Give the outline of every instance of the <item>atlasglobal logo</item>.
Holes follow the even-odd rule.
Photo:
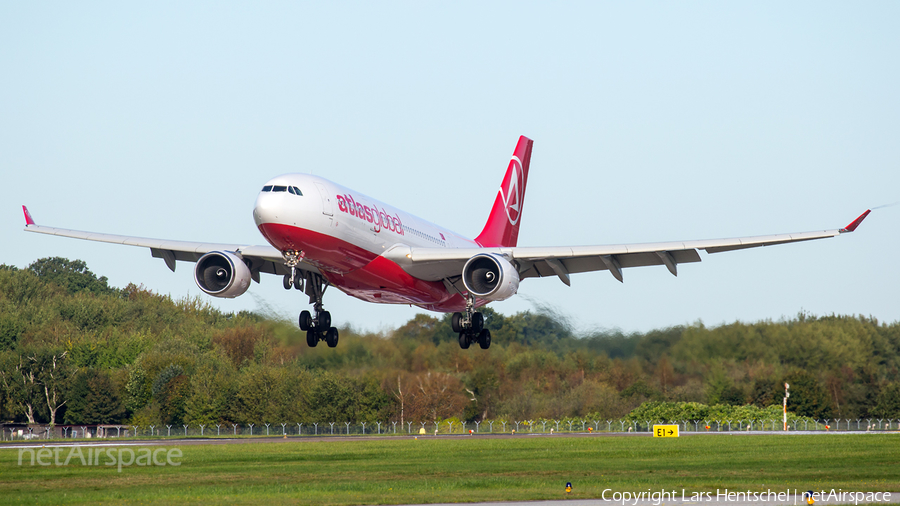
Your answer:
[[[337,195],[336,197],[340,211],[348,214],[362,220],[373,224],[373,230],[377,233],[384,229],[394,232],[401,236],[405,235],[399,215],[389,216],[385,210],[380,210],[375,206],[370,207],[356,201],[350,194],[345,195]]]

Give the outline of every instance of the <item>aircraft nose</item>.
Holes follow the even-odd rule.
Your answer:
[[[253,214],[254,220],[257,226],[260,226],[261,224],[274,222],[278,219],[278,207],[276,204],[274,196],[268,192],[261,192],[258,196],[254,207]]]

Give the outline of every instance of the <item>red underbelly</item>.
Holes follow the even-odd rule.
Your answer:
[[[374,253],[337,238],[324,234],[288,225],[267,223],[259,226],[260,231],[270,244],[281,251],[290,250],[296,250],[304,252],[304,260],[324,271],[333,271],[342,273],[349,272],[364,267],[378,256]]]
[[[304,261],[317,267],[331,284],[348,294],[369,302],[395,304],[413,304],[430,310],[443,312],[462,310],[465,301],[459,295],[449,293],[441,282],[425,281],[411,276],[395,263],[358,246],[328,235],[284,224],[262,224],[258,227],[267,241],[279,250],[296,250],[304,252]]]

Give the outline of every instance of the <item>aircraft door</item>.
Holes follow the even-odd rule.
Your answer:
[[[329,193],[323,184],[319,183],[315,183],[315,185],[319,191],[322,199],[323,207],[323,214],[329,216],[333,216],[333,200]]]

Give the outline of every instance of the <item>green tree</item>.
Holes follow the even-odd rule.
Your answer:
[[[126,411],[108,373],[91,369],[84,369],[74,376],[69,394],[69,400],[64,419],[66,424],[103,424],[118,423],[123,420]]]
[[[900,383],[894,382],[883,388],[877,397],[877,403],[872,413],[876,416],[883,418],[891,418],[896,419],[900,418]]]
[[[346,379],[328,371],[322,371],[314,375],[309,393],[309,403],[312,408],[312,418],[325,422],[356,422],[355,411],[356,396],[350,384]]]
[[[627,388],[620,392],[620,396],[625,399],[638,399],[643,402],[649,399],[658,399],[660,396],[659,392],[648,385],[643,379],[639,379]]]
[[[4,304],[0,303],[0,350],[8,350],[13,348],[17,344],[20,337],[24,332],[26,328],[25,324],[20,318],[17,310],[10,304]]]
[[[572,333],[567,324],[544,314],[526,311],[505,318],[503,325],[496,333],[494,340],[505,343],[510,343],[514,342],[530,346],[538,346],[558,350],[561,342],[573,339]]]
[[[159,396],[166,386],[168,382],[179,376],[184,375],[184,369],[181,365],[173,363],[161,370],[157,376],[153,383],[151,392],[154,397]]]
[[[223,358],[214,354],[209,354],[200,361],[191,377],[191,393],[186,402],[186,416],[189,423],[209,425],[230,420],[232,407],[236,402],[236,370]]]
[[[465,380],[465,390],[470,396],[470,401],[466,405],[463,419],[469,421],[481,420],[488,417],[496,407],[497,399],[500,394],[501,372],[498,364],[492,360],[486,360],[476,364]]]
[[[742,389],[735,385],[729,385],[722,390],[719,397],[721,402],[728,405],[737,406],[743,405],[745,401],[745,395]]]
[[[125,386],[125,407],[130,411],[135,412],[147,405],[150,402],[152,394],[152,387],[147,378],[147,374],[140,363],[135,363],[127,370],[127,380]]]
[[[43,399],[46,403],[49,415],[49,422],[51,426],[56,424],[56,415],[59,409],[65,405],[67,401],[66,391],[71,377],[74,372],[67,359],[67,352],[61,349],[43,348],[38,348],[25,352],[26,362],[35,376],[35,380],[43,394]]]
[[[234,421],[241,423],[267,423],[280,422],[282,408],[286,400],[284,394],[284,386],[286,377],[284,369],[266,364],[254,364],[246,365],[241,371],[237,382],[232,414]]]
[[[409,340],[418,343],[431,342],[436,345],[445,342],[454,341],[459,337],[452,330],[450,321],[451,315],[447,314],[440,319],[424,314],[417,314],[405,324],[397,329],[393,333],[393,338],[399,340]]]
[[[391,396],[380,387],[377,381],[370,377],[356,378],[352,383],[356,394],[357,400],[355,404],[355,411],[353,419],[359,422],[365,421],[371,423],[385,420],[390,416],[393,403]]]
[[[80,260],[73,261],[60,257],[41,258],[29,265],[28,269],[42,279],[56,284],[64,288],[71,294],[85,291],[96,294],[115,293],[116,291],[108,286],[108,279],[104,276],[98,277],[88,269],[85,262]]]
[[[240,326],[225,329],[213,337],[213,341],[217,346],[221,347],[231,360],[235,368],[240,368],[245,362],[253,359],[255,350],[258,343],[262,340],[263,336],[262,332],[254,326]]]
[[[157,401],[158,401],[160,421],[164,424],[169,425],[180,424],[185,421],[186,407],[187,400],[190,394],[190,380],[185,374],[181,374],[172,378],[166,382],[159,393]]]
[[[5,299],[15,308],[20,309],[33,302],[42,303],[61,290],[57,286],[49,287],[47,282],[43,280],[30,271],[6,270],[0,270],[0,300]]]
[[[6,393],[8,402],[17,413],[24,415],[29,423],[36,423],[38,414],[46,414],[50,424],[55,424],[57,411],[66,404],[66,392],[73,372],[66,358],[66,352],[58,348],[32,346],[15,352],[5,352],[0,359],[0,380]]]
[[[748,401],[753,404],[760,407],[766,407],[774,404],[778,404],[783,396],[784,388],[782,383],[773,378],[762,378],[754,381]]]
[[[816,419],[823,419],[832,418],[834,410],[829,397],[824,389],[812,375],[805,371],[800,370],[790,375],[785,380],[790,386],[790,393],[789,406],[794,413]]]
[[[28,423],[36,423],[35,415],[37,405],[40,401],[40,388],[30,364],[21,354],[12,352],[2,352],[0,356],[0,381],[5,399],[4,404],[13,415],[23,415]]]
[[[82,331],[97,331],[107,327],[116,326],[124,322],[125,314],[124,307],[126,302],[117,297],[105,296],[98,296],[85,292],[80,292],[59,302],[58,310],[61,317],[69,321]]]

